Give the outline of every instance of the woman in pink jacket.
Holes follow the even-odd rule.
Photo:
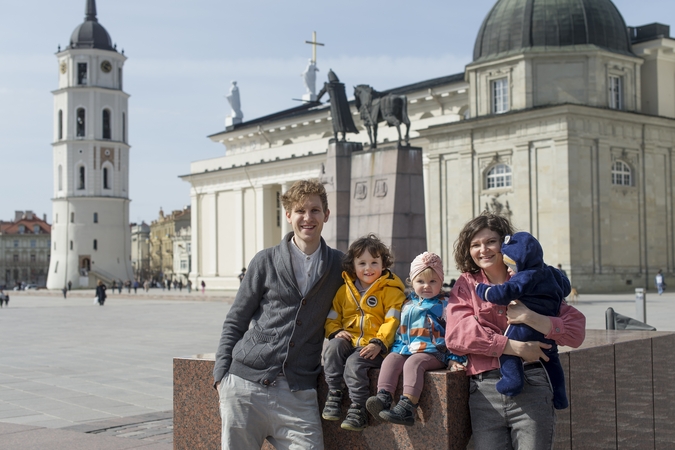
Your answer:
[[[508,219],[489,213],[484,213],[465,224],[454,246],[456,266],[462,273],[451,292],[447,313],[446,343],[449,350],[458,355],[468,355],[466,372],[470,379],[470,410],[475,450],[502,448],[545,449],[554,447],[555,417],[552,390],[545,371],[539,361],[548,359],[542,350],[550,345],[535,341],[521,342],[510,340],[503,335],[509,323],[525,323],[560,345],[579,347],[585,338],[585,316],[564,302],[557,317],[542,316],[532,311],[517,300],[506,307],[483,301],[475,294],[476,283],[499,285],[510,279],[506,265],[502,262],[501,245],[505,236],[515,233]],[[495,386],[500,377],[499,358],[502,354],[518,356],[523,359],[526,382],[523,391],[513,398],[498,393]]]

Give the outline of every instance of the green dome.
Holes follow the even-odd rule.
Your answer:
[[[473,61],[493,59],[515,53],[521,53],[535,47],[544,48],[584,45],[593,45],[606,50],[622,54],[633,55],[625,21],[611,0],[499,0],[485,18],[476,39]]]

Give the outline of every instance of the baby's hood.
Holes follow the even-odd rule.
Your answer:
[[[518,272],[529,269],[541,268],[545,266],[543,258],[543,250],[539,242],[530,233],[524,232],[518,232],[510,236],[506,236],[501,250],[506,262],[510,259],[515,262]]]

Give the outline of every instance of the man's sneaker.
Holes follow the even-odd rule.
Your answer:
[[[352,403],[349,409],[345,420],[341,423],[341,428],[352,431],[362,431],[367,425],[367,415],[365,407],[355,403]]]
[[[384,410],[379,413],[380,418],[391,423],[409,426],[413,426],[414,424],[415,411],[417,407],[405,396],[402,395],[397,405],[393,408],[389,410]]]
[[[366,408],[376,419],[380,420],[379,414],[382,410],[386,410],[390,409],[393,400],[391,395],[387,390],[381,389],[376,395],[369,398],[366,403]]]
[[[326,420],[336,421],[341,418],[342,391],[338,390],[334,391],[329,391],[322,414],[322,418]]]

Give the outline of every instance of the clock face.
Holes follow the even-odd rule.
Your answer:
[[[60,72],[63,74],[65,74],[67,69],[67,65],[65,61],[60,63]]]
[[[106,60],[101,63],[101,69],[104,73],[108,73],[112,70],[112,66],[110,62]]]

